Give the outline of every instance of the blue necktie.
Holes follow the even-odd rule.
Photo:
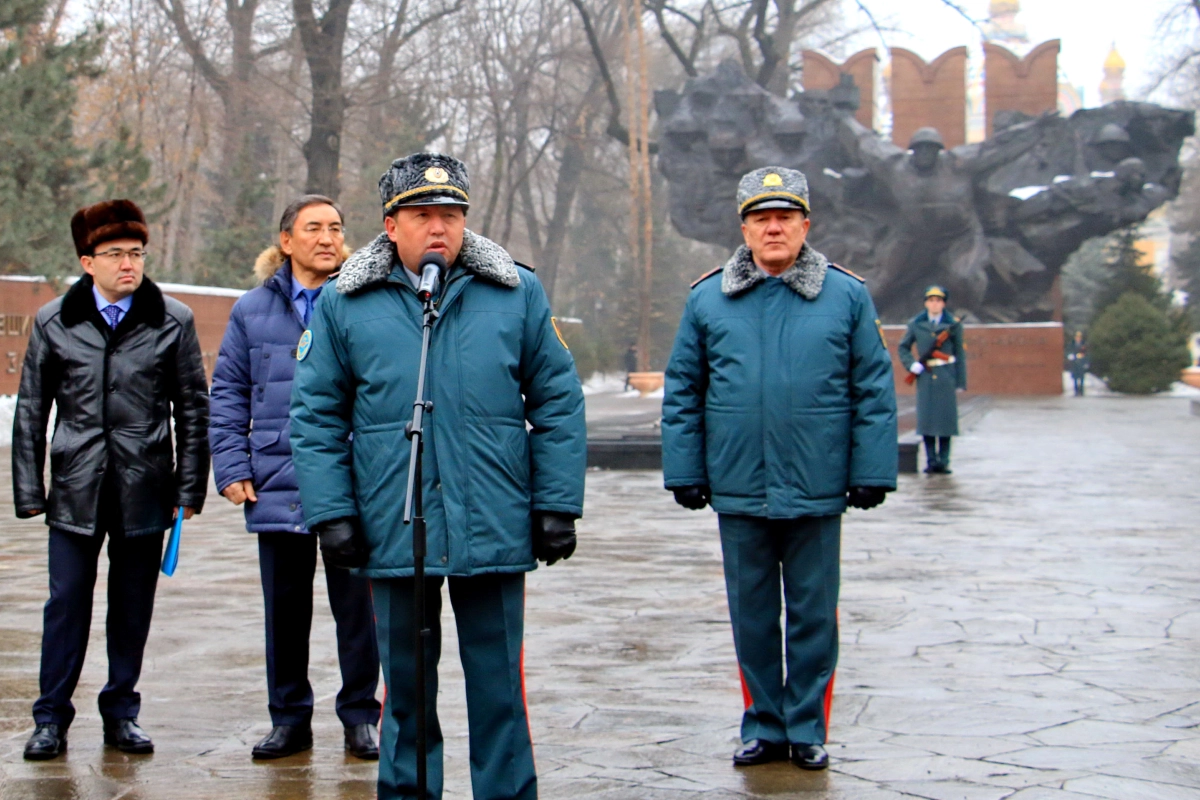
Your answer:
[[[102,313],[106,318],[111,329],[115,329],[118,325],[121,313],[119,306],[113,304],[105,307],[102,311]]]
[[[307,328],[310,323],[312,312],[315,306],[315,302],[321,291],[322,287],[312,289],[302,289],[301,293],[305,301],[303,316],[304,324]]]

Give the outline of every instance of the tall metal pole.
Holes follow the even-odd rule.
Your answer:
[[[421,800],[427,798],[427,732],[425,646],[431,631],[426,627],[426,588],[425,584],[426,522],[423,516],[422,466],[423,454],[423,428],[424,416],[433,412],[433,403],[425,399],[425,385],[432,326],[438,315],[432,296],[424,302],[423,337],[416,398],[413,405],[413,418],[406,426],[406,435],[411,441],[409,471],[403,522],[412,525],[412,544],[414,565],[413,616],[415,667],[416,759],[417,797]]]

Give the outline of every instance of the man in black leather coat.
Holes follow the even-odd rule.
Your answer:
[[[130,200],[110,200],[79,210],[72,219],[72,234],[84,273],[65,295],[41,307],[34,322],[23,367],[14,424],[12,453],[15,509],[19,518],[45,513],[49,531],[50,597],[45,607],[39,698],[32,709],[36,728],[25,747],[25,759],[51,759],[65,751],[67,731],[76,713],[70,700],[80,675],[87,646],[99,552],[107,534],[109,561],[107,637],[110,676],[99,696],[105,743],[128,753],[152,753],[154,743],[137,724],[141,695],[135,690],[150,624],[164,533],[181,507],[186,519],[203,508],[209,467],[207,384],[192,313],[184,304],[165,296],[143,273],[148,230],[141,210]],[[53,404],[58,408],[50,451],[51,483],[48,496],[43,478],[47,425]]]

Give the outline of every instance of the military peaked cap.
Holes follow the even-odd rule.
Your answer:
[[[739,216],[745,217],[748,212],[772,208],[785,208],[802,210],[807,216],[810,212],[809,191],[806,176],[800,171],[779,167],[765,167],[750,172],[743,176],[739,183],[737,193],[738,210]]]
[[[947,299],[947,293],[944,288],[938,285],[930,285],[925,291],[924,297],[927,299],[930,297],[938,297],[944,300]]]
[[[466,165],[461,160],[442,154],[421,152],[397,159],[378,181],[384,216],[390,215],[398,207],[417,205],[450,205],[469,206],[469,179]]]

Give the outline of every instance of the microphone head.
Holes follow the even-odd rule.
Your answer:
[[[436,252],[427,252],[422,257],[418,269],[418,273],[423,272],[426,267],[430,265],[434,265],[438,267],[439,271],[444,272],[449,268],[443,254]]]

